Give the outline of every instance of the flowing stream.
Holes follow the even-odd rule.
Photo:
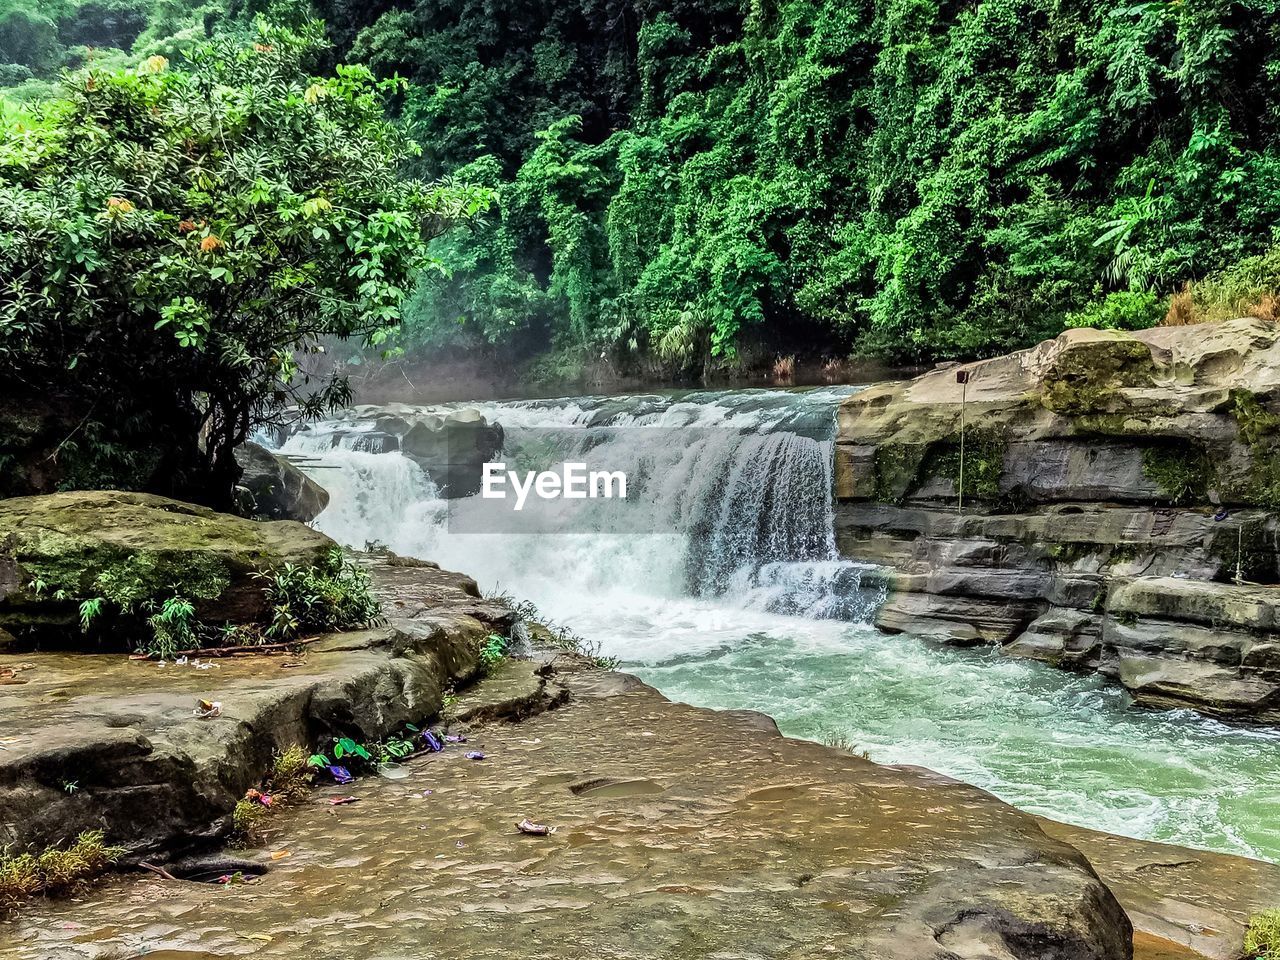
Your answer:
[[[442,414],[465,405],[506,428],[504,458],[514,465],[577,459],[627,470],[628,500],[599,500],[537,504],[529,533],[487,527],[479,497],[445,502],[419,466],[398,452],[382,452],[371,417],[315,424],[287,439],[282,452],[300,455],[333,499],[315,525],[341,542],[358,547],[377,541],[402,554],[427,558],[476,577],[483,588],[533,601],[546,619],[566,624],[671,698],[709,707],[758,709],[774,717],[785,734],[845,744],[879,762],[922,765],[982,787],[1025,810],[1099,830],[1280,861],[1280,730],[1231,727],[1184,712],[1135,711],[1121,688],[991,652],[942,648],[905,636],[884,636],[868,625],[881,592],[875,569],[838,557],[832,537],[831,471],[835,408],[848,387],[803,391],[753,391],[447,405],[419,409]]]

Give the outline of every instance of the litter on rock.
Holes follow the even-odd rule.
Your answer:
[[[193,711],[193,715],[202,720],[214,719],[222,715],[222,703],[215,701],[211,701],[200,699],[197,703],[197,707]]]
[[[465,754],[467,759],[477,761],[486,759],[486,755],[482,752],[478,751],[471,751]]]
[[[346,767],[339,765],[333,764],[325,767],[338,784],[346,784],[352,782],[354,778]]]
[[[270,856],[271,860],[277,861],[290,857],[292,852],[287,849],[283,849],[272,853]]]
[[[518,830],[524,834],[536,836],[545,836],[555,833],[555,828],[542,824],[534,823],[526,817],[516,825]]]
[[[450,743],[463,743],[467,742],[467,738],[462,735],[446,735],[444,739]]]
[[[422,733],[422,738],[427,748],[432,752],[439,752],[444,749],[444,745],[436,734],[430,730],[424,730]]]
[[[329,803],[334,806],[343,805],[359,802],[361,798],[354,796],[345,796],[341,797],[329,798]]]

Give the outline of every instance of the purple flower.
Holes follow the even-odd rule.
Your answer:
[[[354,778],[348,770],[342,765],[327,765],[327,769],[338,784],[346,784],[352,782]]]

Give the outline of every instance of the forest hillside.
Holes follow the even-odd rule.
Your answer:
[[[1280,199],[1280,10],[1274,0],[986,0],[966,4],[927,0],[512,0],[500,12],[478,0],[262,2],[222,0],[0,0],[0,83],[7,85],[9,123],[19,122],[64,68],[162,55],[180,63],[184,45],[215,31],[248,30],[254,17],[325,20],[333,62],[358,62],[407,82],[389,109],[420,149],[408,173],[490,186],[498,199],[489,216],[432,240],[437,268],[424,274],[404,308],[400,345],[412,354],[450,349],[520,359],[541,353],[569,365],[589,355],[678,375],[796,353],[805,358],[867,356],[898,362],[992,355],[1078,325],[1141,327],[1248,313],[1269,317],[1280,264],[1272,246]]]

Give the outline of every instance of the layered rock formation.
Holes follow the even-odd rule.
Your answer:
[[[378,580],[390,622],[384,627],[328,635],[306,645],[304,657],[257,656],[206,661],[201,665],[132,660],[119,655],[28,653],[0,657],[0,664],[14,670],[20,682],[0,686],[0,707],[6,746],[0,753],[0,849],[17,853],[67,841],[82,830],[101,829],[136,855],[179,851],[205,844],[229,832],[234,803],[269,770],[274,755],[296,744],[313,745],[325,735],[351,736],[370,743],[440,712],[446,690],[478,676],[480,643],[493,629],[508,630],[513,615],[504,607],[483,601],[472,579],[420,563],[412,568],[381,568]],[[221,717],[207,721],[192,714],[199,698],[222,703]]]
[[[1137,333],[1075,329],[1032,349],[966,365],[941,367],[911,381],[877,386],[848,397],[840,409],[836,460],[837,540],[845,555],[895,568],[891,591],[877,624],[958,644],[996,643],[1008,654],[1038,658],[1067,668],[1099,671],[1122,682],[1141,704],[1160,707],[1189,706],[1212,714],[1280,721],[1280,556],[1276,508],[1280,503],[1280,331],[1276,324],[1244,318],[1222,324],[1154,329]]]

